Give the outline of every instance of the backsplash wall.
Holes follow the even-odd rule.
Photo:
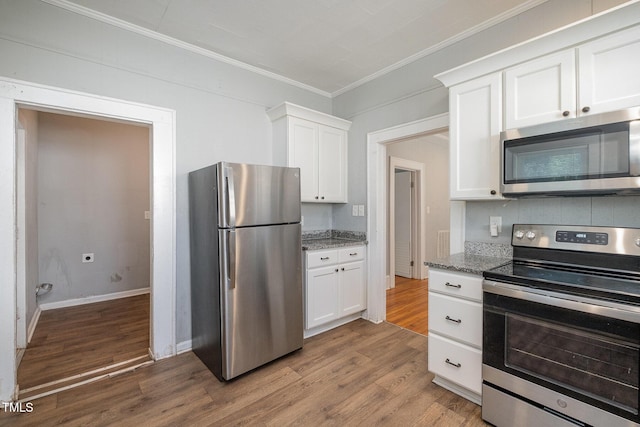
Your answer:
[[[509,244],[512,227],[514,223],[582,225],[631,227],[640,228],[640,196],[605,196],[601,197],[565,197],[520,199],[497,201],[471,201],[466,203],[465,240],[476,242],[503,243]],[[502,216],[502,231],[498,237],[491,237],[489,231],[489,216]]]

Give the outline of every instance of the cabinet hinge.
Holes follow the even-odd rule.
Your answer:
[[[410,266],[414,266],[414,261],[410,261]]]
[[[410,184],[410,187],[413,188],[414,188],[414,184],[413,180]]]

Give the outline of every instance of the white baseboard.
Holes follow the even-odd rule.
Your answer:
[[[27,334],[27,344],[30,343],[36,328],[39,318],[41,314],[42,310],[40,306],[37,306],[33,316],[32,317],[28,327]]]
[[[189,340],[183,341],[177,344],[176,348],[177,354],[179,354],[187,352],[192,350],[192,341],[190,338]]]
[[[92,296],[62,301],[46,303],[39,304],[39,308],[43,311],[54,309],[69,307],[100,302],[135,296],[150,293],[150,289],[148,286],[147,288],[143,288],[125,291],[102,295]]]

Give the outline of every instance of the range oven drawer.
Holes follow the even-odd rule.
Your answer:
[[[461,344],[440,336],[434,333],[430,333],[428,337],[428,370],[480,395],[482,386],[482,354],[480,350]]]
[[[429,293],[430,305],[428,316],[428,320],[429,330],[469,344],[478,347],[482,347],[482,305],[477,302],[469,301],[438,294],[433,292]]]

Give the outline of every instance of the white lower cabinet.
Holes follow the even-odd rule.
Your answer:
[[[469,274],[430,269],[429,276],[429,295],[428,322],[429,326],[428,345],[428,370],[435,374],[434,382],[478,404],[481,402],[482,371],[482,277]]]
[[[357,314],[366,309],[366,294],[364,245],[333,249],[307,251],[305,259],[305,336],[310,336],[339,325],[342,319],[348,321],[352,320],[349,316]],[[327,328],[317,328],[327,324]]]

